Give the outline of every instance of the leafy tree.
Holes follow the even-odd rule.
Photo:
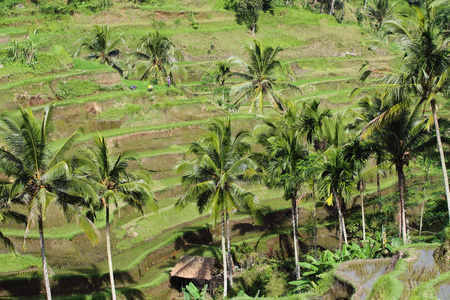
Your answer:
[[[225,3],[225,8],[234,10],[236,15],[236,21],[239,25],[244,24],[252,31],[252,35],[254,36],[257,29],[257,25],[259,17],[259,13],[262,11],[265,12],[269,11],[273,14],[273,9],[272,0],[230,0]]]
[[[238,100],[234,104],[239,106],[243,101],[249,101],[252,112],[255,108],[259,108],[259,112],[263,114],[263,104],[265,99],[268,99],[275,108],[280,111],[284,111],[285,107],[283,96],[274,88],[277,86],[287,86],[293,88],[297,87],[277,81],[275,74],[276,69],[281,67],[280,62],[276,58],[277,54],[283,49],[277,46],[274,50],[272,47],[266,47],[263,49],[261,44],[255,40],[253,44],[247,45],[246,50],[250,57],[250,62],[248,63],[240,59],[235,59],[234,62],[242,67],[245,72],[236,72],[233,74],[246,80],[242,83],[237,84],[232,87],[232,95],[239,94]]]
[[[296,279],[300,279],[299,255],[297,230],[298,232],[298,213],[297,202],[300,196],[300,191],[305,179],[302,169],[297,166],[307,160],[308,154],[307,150],[303,147],[300,123],[298,121],[300,117],[300,111],[292,105],[287,109],[285,114],[276,117],[272,119],[268,119],[260,126],[255,129],[257,134],[258,141],[265,149],[259,160],[266,170],[267,178],[267,185],[272,188],[277,187],[283,188],[285,200],[291,201],[291,210],[295,259],[295,265]]]
[[[157,31],[153,33],[149,33],[141,39],[141,43],[134,55],[140,60],[135,67],[137,73],[141,75],[141,80],[152,78],[156,79],[159,83],[164,83],[167,76],[173,81],[173,71],[177,71],[179,69],[172,63],[181,59],[181,54],[175,48],[172,42],[170,42],[168,38],[162,35]]]
[[[233,137],[231,130],[231,122],[229,117],[225,122],[217,120],[207,126],[208,132],[200,141],[191,144],[188,153],[194,155],[193,161],[181,161],[176,169],[184,173],[182,180],[183,185],[188,187],[186,194],[179,199],[176,205],[182,208],[192,202],[196,203],[200,213],[210,210],[214,222],[221,216],[222,228],[222,249],[224,273],[224,297],[227,297],[227,270],[226,239],[229,239],[230,231],[227,221],[227,230],[225,230],[225,218],[228,212],[235,210],[254,210],[257,202],[257,197],[239,185],[239,182],[252,175],[257,166],[247,155],[251,150],[249,144],[243,140],[249,135],[248,131],[240,131]]]
[[[80,161],[84,166],[87,177],[96,188],[100,200],[99,205],[93,205],[87,216],[94,220],[96,216],[96,210],[104,209],[106,213],[106,240],[112,299],[115,300],[116,298],[112,260],[112,255],[110,239],[110,205],[119,206],[119,201],[137,209],[142,213],[144,206],[150,204],[152,210],[158,210],[154,199],[150,179],[146,173],[142,172],[128,172],[129,163],[137,159],[128,152],[123,152],[116,157],[111,155],[104,137],[100,136],[95,140],[96,148],[85,150]]]
[[[97,25],[94,25],[94,29],[91,38],[82,38],[78,41],[81,42],[81,46],[75,54],[77,56],[82,48],[86,48],[90,53],[86,58],[99,60],[100,63],[105,64],[105,63],[117,70],[122,77],[124,72],[122,66],[121,68],[122,62],[118,58],[121,52],[117,48],[119,45],[124,43],[124,39],[122,38],[122,34],[115,38],[112,37],[110,31],[110,26],[105,26],[101,27]]]
[[[42,122],[38,122],[30,109],[20,108],[20,115],[18,119],[4,116],[0,120],[0,135],[3,139],[4,146],[0,150],[0,170],[13,181],[9,193],[12,200],[18,201],[28,206],[29,213],[26,233],[38,221],[41,253],[47,299],[51,299],[51,294],[44,243],[44,223],[46,210],[52,202],[60,206],[68,218],[76,217],[80,225],[86,232],[92,241],[97,242],[97,231],[91,222],[81,214],[79,207],[89,199],[96,200],[95,192],[86,181],[71,175],[73,171],[69,162],[67,152],[75,139],[81,135],[81,131],[76,131],[61,144],[55,145],[50,142],[52,107],[47,105],[43,114]]]

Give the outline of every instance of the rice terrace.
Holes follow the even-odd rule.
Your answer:
[[[384,299],[450,299],[450,192],[448,174],[450,151],[450,4],[449,0],[99,0],[0,0],[0,279],[0,299],[128,299]]]

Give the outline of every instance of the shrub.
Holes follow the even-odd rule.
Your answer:
[[[67,5],[66,3],[58,1],[44,1],[39,3],[39,11],[44,14],[55,16],[66,15],[71,15],[75,12],[76,8],[76,4],[74,3]]]
[[[33,66],[37,59],[37,50],[32,40],[29,40],[21,42],[14,40],[9,43],[7,47],[8,49],[7,54],[6,61],[14,62],[18,62],[22,64],[27,64]]]

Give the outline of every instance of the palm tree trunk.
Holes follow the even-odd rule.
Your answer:
[[[360,193],[361,201],[361,205],[362,221],[363,238],[363,240],[366,240],[365,222],[364,205],[364,197],[362,189]]]
[[[313,212],[313,219],[314,241],[313,241],[315,257],[316,261],[318,259],[317,246],[317,236],[316,217],[316,206],[315,187],[315,181],[313,178],[312,193],[313,201],[314,205]]]
[[[421,208],[420,218],[419,233],[419,237],[421,236],[423,225],[423,214],[424,210],[425,200],[423,200]]]
[[[227,297],[227,284],[228,286],[227,279],[227,261],[226,248],[225,243],[226,245],[225,231],[225,227],[224,212],[223,210],[221,214],[222,226],[222,239],[221,243],[222,249],[223,271],[223,281],[224,287],[223,294],[223,298]]]
[[[291,212],[292,216],[293,236],[294,252],[295,268],[296,280],[300,280],[300,273],[299,258],[298,243],[297,232],[296,219],[297,203],[295,195],[291,200]]]
[[[440,156],[441,165],[443,174],[445,190],[447,203],[448,205],[449,217],[449,221],[450,219],[450,198],[449,181],[446,166],[442,143],[441,139],[439,126],[436,108],[436,101],[434,98],[431,102],[431,108],[433,116],[436,134],[437,143]]]
[[[116,300],[115,286],[114,279],[111,250],[110,237],[109,215],[109,205],[107,204],[105,205],[106,213],[106,234],[107,254],[108,262],[110,279],[112,300]]]
[[[405,245],[407,241],[406,228],[406,222],[405,203],[404,196],[405,186],[404,177],[403,166],[402,164],[398,164],[397,169],[398,178],[400,207],[400,224],[402,240]]]
[[[342,249],[343,243],[348,244],[347,239],[346,231],[345,227],[345,223],[341,208],[340,201],[340,200],[335,189],[333,189],[333,195],[335,199],[338,213],[339,225],[339,248]]]
[[[232,289],[233,285],[233,266],[231,254],[231,248],[230,235],[231,235],[229,218],[229,214],[230,213],[226,212],[226,223],[227,229],[226,227],[227,245],[227,255],[228,261],[227,261],[229,268],[229,276],[230,286]]]
[[[52,299],[50,285],[48,273],[48,268],[46,258],[44,240],[43,222],[42,218],[42,214],[43,213],[39,212],[38,222],[39,230],[40,245],[41,251],[42,264],[43,266],[44,280],[47,298],[47,300],[51,300]]]
[[[425,180],[423,188],[423,199],[424,199],[422,203],[420,218],[419,235],[420,236],[421,236],[423,224],[423,216],[424,208],[426,200],[425,201],[426,195],[426,185],[428,181],[428,175],[429,169],[427,165],[426,169]]]
[[[381,192],[380,177],[380,173],[379,175],[380,170],[378,167],[377,178],[377,192],[379,208],[380,217],[382,214],[382,203]],[[384,236],[384,221],[382,221],[382,236]]]

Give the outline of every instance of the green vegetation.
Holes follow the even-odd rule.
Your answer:
[[[9,254],[0,254],[0,259],[2,267],[1,268],[1,272],[12,272],[19,271],[31,268],[42,268],[42,261],[37,257],[29,255]]]

